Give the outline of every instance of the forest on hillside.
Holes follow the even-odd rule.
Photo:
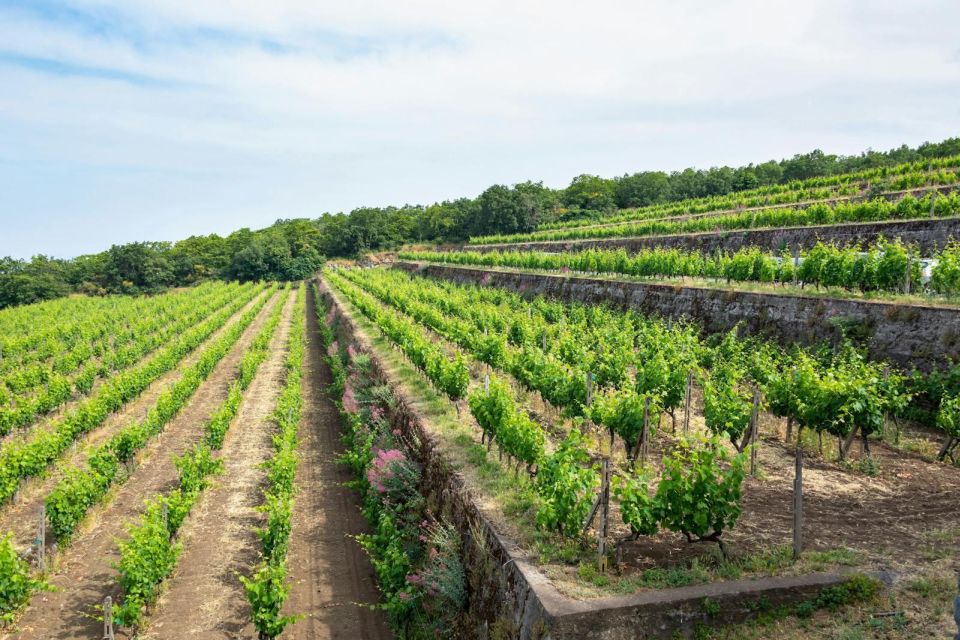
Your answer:
[[[67,259],[38,255],[29,260],[0,257],[0,308],[50,299],[76,292],[91,294],[156,292],[172,286],[186,286],[207,279],[241,280],[299,280],[317,271],[327,258],[353,257],[368,251],[390,249],[412,243],[457,243],[472,236],[528,232],[544,223],[594,217],[604,212],[699,197],[722,195],[769,185],[960,154],[960,137],[941,142],[901,147],[885,152],[868,151],[855,156],[830,155],[818,150],[787,159],[737,167],[691,168],[676,172],[648,171],[607,178],[586,174],[575,177],[565,189],[553,189],[531,181],[510,185],[493,185],[474,198],[464,198],[432,204],[358,208],[348,213],[324,214],[315,219],[279,220],[265,230],[240,229],[225,237],[217,235],[195,236],[176,242],[138,242],[114,246],[100,253]]]

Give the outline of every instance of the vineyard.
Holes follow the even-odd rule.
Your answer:
[[[479,521],[509,540],[500,560],[528,567],[498,579],[526,581],[561,632],[601,638],[643,620],[662,625],[664,616],[687,612],[686,634],[731,608],[759,606],[730,595],[746,585],[769,585],[766,598],[779,598],[778,586],[826,575],[864,576],[837,591],[873,603],[885,589],[889,609],[916,600],[920,583],[941,585],[928,615],[856,609],[860,622],[884,637],[932,637],[949,627],[946,602],[960,547],[960,524],[954,498],[960,485],[960,374],[949,342],[928,343],[922,355],[888,361],[870,340],[930,308],[953,323],[960,284],[956,238],[934,234],[927,221],[959,219],[956,159],[895,167],[543,224],[531,233],[472,237],[463,247],[408,247],[391,255],[397,265],[327,267],[323,274],[328,323],[351,341],[351,352],[335,358],[346,379],[343,404],[367,420],[359,390],[368,353],[382,378],[401,389],[467,487]],[[684,304],[690,315],[657,314],[642,310],[669,305],[670,289],[657,289],[657,305],[642,303],[642,286],[616,293],[621,283],[671,284],[678,299],[689,289],[750,293],[771,324],[788,321],[783,296],[801,297],[810,308],[830,300],[849,301],[845,309],[882,302],[887,310],[865,325],[818,311],[809,318],[840,328],[829,341],[783,339],[784,332],[752,332],[740,324],[715,330],[723,305]],[[816,228],[796,244],[723,248],[696,249],[700,235],[787,228]],[[793,613],[799,623],[782,620],[782,612],[764,623],[801,637],[832,637],[838,605],[829,605],[818,626],[804,623],[824,601],[815,597]],[[907,241],[878,230],[865,241],[845,242],[834,230],[891,221],[918,232]],[[377,565],[385,597],[411,595],[417,584],[397,580],[386,590],[384,569]],[[715,633],[720,637],[769,637],[748,622]],[[699,613],[668,598],[700,592]],[[578,620],[564,606],[597,616]],[[660,589],[659,601],[643,595]],[[740,300],[719,294],[710,300]]]
[[[460,246],[410,246],[365,260],[328,262],[321,272],[297,282],[205,282],[152,295],[72,297],[0,310],[0,617],[2,638],[362,638],[923,638],[944,636],[960,545],[960,339],[960,243],[927,223],[960,220],[960,157],[951,157],[550,221],[527,233],[472,238]],[[819,229],[796,244],[697,247],[699,234],[790,227]],[[893,220],[918,231],[907,239],[878,233],[846,243],[831,228]]]
[[[338,269],[324,273],[336,300],[375,334],[380,334],[436,393],[454,407],[460,423],[469,415],[474,431],[462,456],[478,467],[479,485],[506,501],[499,525],[537,553],[539,567],[564,594],[580,598],[747,576],[793,575],[798,571],[888,566],[890,554],[896,554],[901,570],[922,565],[931,549],[930,531],[940,531],[955,546],[956,511],[949,497],[960,477],[949,464],[956,446],[954,395],[922,399],[940,406],[917,423],[916,401],[939,385],[865,359],[852,343],[833,350],[793,348],[731,333],[704,337],[692,323],[669,323],[627,311],[534,298],[495,288],[463,286],[386,269]],[[804,479],[811,486],[802,526],[814,549],[791,552],[791,509],[796,458],[814,460]],[[600,527],[597,496],[608,495],[601,568],[616,562],[616,572],[598,573],[595,537]],[[482,479],[489,466],[503,470],[496,481]],[[891,522],[898,522],[896,540],[886,534]],[[716,552],[689,543],[715,543]],[[863,525],[869,520],[886,523],[873,529]],[[462,433],[450,446],[464,446]]]
[[[308,424],[303,418],[330,401],[316,379],[323,367],[314,293],[306,284],[206,284],[153,297],[88,299],[73,298],[3,311],[4,437],[0,445],[3,462],[0,562],[0,612],[9,638],[144,638],[232,636],[274,638],[309,612],[307,597],[340,560],[291,564],[287,553],[313,544],[315,532],[307,526],[309,519],[325,515],[331,532],[360,534],[363,526],[337,503],[313,513],[298,507],[309,478],[300,461],[315,446],[320,428],[330,430],[326,442],[335,442],[337,419]],[[385,624],[375,613],[358,607],[348,627],[364,638],[388,637]],[[371,580],[365,588],[350,588],[352,601],[374,604],[378,596]],[[330,631],[334,622],[313,611],[311,623]],[[328,451],[323,465],[339,470]],[[356,564],[367,562],[358,548]],[[305,610],[285,612],[296,603]]]

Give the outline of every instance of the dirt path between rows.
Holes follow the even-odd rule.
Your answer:
[[[227,435],[220,456],[224,463],[224,473],[205,491],[181,530],[179,537],[184,546],[177,568],[146,627],[138,636],[139,640],[194,639],[230,639],[255,637],[248,603],[238,575],[249,575],[257,562],[260,543],[254,529],[263,522],[257,508],[262,502],[261,489],[266,476],[260,466],[272,453],[273,424],[269,420],[284,380],[284,371],[294,298],[291,294],[270,348],[270,354],[247,391],[236,418]]]
[[[183,370],[196,362],[206,348],[221,336],[249,310],[265,294],[261,293],[236,313],[219,329],[190,353],[173,369],[155,381],[139,396],[126,403],[120,410],[108,416],[103,424],[77,441],[76,448],[66,453],[45,477],[33,478],[23,483],[17,503],[9,503],[0,507],[0,532],[13,532],[15,545],[23,549],[28,548],[36,538],[39,509],[46,497],[62,477],[61,468],[83,464],[90,453],[90,448],[107,440],[134,420],[141,419],[163,391],[182,377]],[[230,359],[229,353],[223,360]]]
[[[73,543],[58,557],[49,582],[57,588],[56,592],[36,594],[18,624],[19,631],[5,636],[19,640],[36,639],[98,638],[103,625],[95,620],[96,607],[107,594],[116,597],[116,572],[113,566],[120,558],[116,539],[125,537],[126,526],[141,512],[145,499],[176,487],[177,473],[172,457],[182,454],[202,438],[202,425],[226,398],[230,386],[236,378],[243,355],[265,322],[277,300],[275,295],[193,396],[187,405],[140,454],[138,467],[123,485],[115,489],[112,499],[93,513]]]
[[[336,457],[344,448],[339,438],[340,416],[325,388],[331,383],[331,374],[323,358],[312,291],[307,302],[308,347],[305,357],[304,411],[299,430],[301,458],[297,472],[298,491],[293,516],[293,526],[288,556],[289,578],[292,587],[284,611],[305,616],[286,631],[283,637],[292,640],[320,640],[335,639],[380,640],[392,637],[383,614],[366,606],[377,603],[379,598],[374,571],[367,557],[352,536],[369,530],[360,512],[357,494],[343,484],[352,478],[348,469],[336,463]]]

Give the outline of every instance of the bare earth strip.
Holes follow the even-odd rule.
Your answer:
[[[57,566],[50,579],[57,592],[37,594],[18,624],[19,632],[6,636],[17,640],[59,638],[98,638],[103,625],[95,620],[95,607],[107,594],[116,597],[116,572],[112,565],[119,560],[117,538],[124,538],[126,525],[140,513],[145,499],[176,487],[177,475],[172,457],[182,454],[202,438],[201,426],[226,397],[244,353],[264,323],[277,299],[276,295],[264,308],[179,414],[167,426],[162,435],[155,439],[140,455],[140,463],[129,479],[115,491],[112,499],[90,518],[88,525],[58,559]]]
[[[257,509],[261,502],[261,488],[265,477],[259,465],[271,455],[273,426],[269,419],[283,383],[285,359],[294,299],[291,294],[284,310],[281,322],[270,346],[270,354],[247,391],[234,423],[228,432],[221,453],[225,472],[205,491],[181,530],[179,538],[185,546],[176,571],[143,632],[138,635],[139,640],[253,638],[256,634],[250,622],[250,610],[238,575],[248,575],[257,562],[260,544],[254,530],[263,520]]]
[[[58,467],[80,465],[88,458],[89,448],[105,441],[135,420],[143,418],[147,411],[166,388],[180,379],[183,370],[196,362],[207,346],[217,339],[264,295],[260,294],[231,317],[226,324],[212,334],[173,369],[152,383],[141,395],[127,403],[117,412],[107,417],[103,424],[78,441],[76,449],[68,453],[47,476],[29,480],[23,484],[17,504],[8,504],[0,508],[0,532],[13,531],[15,544],[20,548],[27,548],[36,537],[39,509],[46,497],[62,477]],[[259,318],[265,317],[262,311]]]
[[[296,480],[298,490],[293,516],[293,525],[288,556],[289,577],[292,587],[284,611],[305,616],[286,631],[283,637],[292,640],[323,640],[336,638],[364,640],[379,640],[393,637],[381,612],[362,605],[377,604],[379,597],[374,571],[367,557],[352,536],[369,530],[359,510],[357,494],[343,484],[352,478],[349,470],[336,463],[336,456],[344,449],[339,439],[340,417],[325,388],[331,383],[330,371],[325,363],[317,330],[318,325],[311,293],[307,303],[307,324],[308,346],[305,356],[304,410],[298,434],[301,455]]]

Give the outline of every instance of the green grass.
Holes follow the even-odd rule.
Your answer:
[[[654,567],[627,574],[619,574],[614,571],[602,575],[596,568],[595,552],[581,553],[575,577],[582,595],[604,595],[593,591],[627,594],[645,590],[681,587],[711,582],[764,576],[795,575],[833,570],[858,566],[864,562],[862,554],[846,548],[805,552],[795,564],[792,559],[792,552],[790,546],[780,546],[767,550],[725,558],[716,547],[708,547],[703,555],[684,564],[671,567]],[[554,550],[554,558],[562,555],[558,550]]]
[[[951,571],[932,570],[885,591],[877,590],[866,581],[860,580],[841,589],[825,590],[820,596],[797,607],[763,612],[755,620],[713,629],[703,629],[697,637],[716,640],[765,640],[771,638],[786,640],[871,640],[882,639],[923,640],[952,637],[952,602],[956,592]]]

